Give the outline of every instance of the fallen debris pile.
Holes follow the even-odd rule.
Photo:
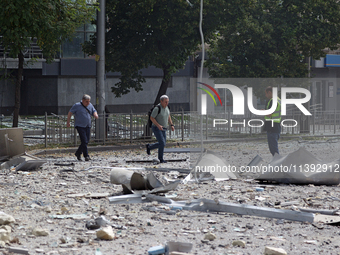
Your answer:
[[[28,154],[25,151],[23,139],[23,130],[20,128],[11,128],[9,129],[0,129],[0,170],[9,169],[20,171],[29,171],[34,170],[38,168],[48,161],[46,161]]]
[[[303,184],[326,185],[338,185],[340,182],[340,159],[332,162],[326,162],[315,157],[303,147],[301,147],[297,150],[285,156],[275,154],[274,156],[268,165],[264,166],[258,162],[257,166],[259,166],[262,174],[256,178],[256,180],[290,184]]]

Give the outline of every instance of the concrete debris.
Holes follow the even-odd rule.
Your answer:
[[[184,185],[190,181],[194,181],[199,182],[209,180],[220,180],[237,179],[237,175],[230,168],[230,164],[227,164],[223,159],[216,155],[210,153],[206,153],[202,158],[200,158],[194,166],[192,171],[183,181]]]
[[[316,214],[314,217],[314,223],[322,223],[332,225],[340,225],[340,216],[326,215],[320,214]]]
[[[126,159],[137,158],[144,159],[148,158],[144,150],[90,151],[92,162],[77,162],[73,147],[66,152],[42,155],[49,162],[34,172],[15,171],[15,166],[11,166],[11,170],[0,171],[0,210],[15,218],[15,222],[0,226],[6,233],[8,243],[0,240],[1,252],[10,254],[8,248],[21,248],[30,254],[147,254],[150,247],[162,245],[168,254],[184,255],[193,254],[264,254],[265,245],[284,249],[289,254],[332,254],[340,244],[339,236],[340,214],[340,199],[337,186],[291,185],[275,185],[261,184],[254,180],[255,175],[246,173],[238,173],[243,179],[234,180],[230,178],[227,182],[203,181],[199,183],[178,184],[175,190],[162,194],[149,194],[151,190],[159,190],[169,183],[162,177],[172,181],[181,181],[187,176],[190,162],[177,162],[165,164],[170,168],[159,168],[150,164],[148,170],[141,168],[142,164],[126,164]],[[257,153],[261,153],[265,161],[269,163],[272,158],[265,140],[254,143],[205,144],[214,148],[220,146],[221,152],[218,156],[229,161],[231,166],[246,166]],[[110,175],[117,167],[136,172],[149,182],[152,189],[132,190],[133,194],[123,195],[121,185],[110,184]],[[340,150],[340,144],[333,143],[325,149],[308,146],[308,149],[321,158],[327,157],[330,162],[338,157],[336,153]],[[177,241],[188,242],[191,250],[168,250],[169,241]],[[97,232],[110,226],[115,237],[109,242],[97,237]],[[49,236],[32,236],[32,229],[38,226],[49,231]],[[286,148],[284,139],[279,148],[283,156],[294,150]],[[218,237],[212,241],[203,238],[210,233]],[[73,168],[73,172],[63,170],[67,168]],[[148,175],[152,171],[154,176]]]
[[[33,156],[26,153],[23,156],[19,157],[24,159],[24,162],[15,167],[16,171],[33,171],[40,168],[43,164],[47,163],[47,161],[45,160],[43,160]]]
[[[111,226],[106,226],[108,227],[105,227],[101,229],[96,232],[96,235],[98,239],[107,240],[113,240],[115,237],[115,235]]]
[[[9,247],[8,250],[8,252],[12,253],[23,254],[29,254],[29,253],[28,249],[17,247]]]
[[[9,233],[10,233],[12,232],[12,228],[8,225],[2,225],[0,228],[0,229],[4,229],[5,230]]]
[[[15,170],[18,171],[33,171],[39,168],[48,161],[44,160],[43,160],[33,156],[26,153],[23,154],[15,156],[12,158],[8,159],[8,161],[2,162],[0,165],[0,170],[9,169]]]
[[[0,225],[5,225],[10,224],[15,222],[14,216],[13,218],[12,216],[5,213],[1,211],[0,212]]]
[[[236,246],[240,247],[245,248],[246,244],[244,241],[240,240],[236,240],[232,242],[233,247],[234,246]]]
[[[340,170],[339,172],[340,159],[332,162],[325,162],[319,159],[302,147],[301,147],[296,151],[284,156],[277,154],[276,153],[268,165],[269,166],[258,165],[261,174],[255,179],[261,181],[266,181],[282,183],[297,184],[331,185],[338,185],[340,182]]]
[[[216,239],[217,238],[215,234],[208,232],[210,233],[206,233],[204,237],[204,240],[207,240],[212,241]]]
[[[280,205],[282,207],[290,206],[295,205],[299,205],[300,203],[300,201],[290,201],[288,202],[281,202]]]
[[[37,227],[32,230],[32,234],[36,236],[47,236],[49,235],[49,231],[45,229],[39,228],[41,227]]]
[[[319,245],[317,244],[319,243],[315,240],[304,240],[304,243],[311,244]]]
[[[0,170],[9,169],[13,168],[17,171],[31,171],[36,169],[43,165],[47,161],[25,153],[23,138],[23,132],[22,128],[11,128],[7,129],[0,129]]]
[[[284,249],[280,248],[276,248],[267,246],[265,248],[264,255],[287,255],[287,253]]]
[[[170,252],[169,255],[192,255],[194,254],[183,252],[172,251],[174,252]]]
[[[10,239],[11,241],[11,237],[10,234],[12,234],[5,229],[0,229],[0,240],[6,243],[9,243]]]
[[[49,215],[50,218],[55,219],[67,219],[82,220],[90,218],[90,216],[85,214],[75,214],[73,215]]]
[[[169,241],[167,242],[166,243],[166,254],[187,254],[192,250],[193,244],[191,243],[181,242],[177,242]]]
[[[0,156],[4,156],[13,157],[17,155],[23,154],[25,151],[23,139],[23,129],[21,128],[11,128],[5,129],[7,128],[1,128],[0,131]]]
[[[74,198],[79,198],[83,197],[88,198],[104,198],[109,196],[111,194],[109,193],[80,193],[76,194],[71,194],[67,195],[67,197]]]
[[[98,229],[105,226],[109,224],[112,224],[103,216],[101,216],[93,220],[86,222],[86,228],[89,229]]]
[[[175,215],[176,213],[176,211],[172,210],[171,211],[169,207],[169,210],[162,209],[152,206],[150,207],[142,207],[143,210],[154,212],[163,213],[169,215]]]

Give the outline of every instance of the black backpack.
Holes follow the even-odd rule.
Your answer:
[[[158,112],[157,116],[159,114],[161,110],[161,106],[158,104],[159,105],[154,105],[148,112],[148,122],[147,124],[150,129],[152,125],[152,122],[150,118],[151,115],[155,107],[158,107]]]
[[[150,129],[152,125],[152,122],[150,118],[152,112],[155,107],[158,107],[158,112],[157,116],[160,112],[161,110],[161,106],[159,103],[158,105],[154,105],[148,112],[148,121],[147,125]],[[168,108],[170,111],[170,108],[168,104]]]

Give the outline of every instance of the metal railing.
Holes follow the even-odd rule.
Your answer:
[[[41,59],[43,58],[43,54],[41,49],[40,48],[37,44],[37,39],[35,38],[31,38],[31,42],[29,47],[25,47],[25,48],[23,51],[24,58],[29,58],[29,59],[33,58],[37,58]],[[7,51],[5,51],[5,50],[1,44],[0,45],[0,58],[9,58],[9,55]]]
[[[218,114],[210,114],[202,116],[195,112],[176,112],[171,114],[172,120],[175,126],[175,132],[168,130],[167,138],[183,141],[200,141],[202,133],[204,140],[222,139],[257,136],[262,133],[264,121],[262,117],[249,115],[250,116],[236,116],[229,112]],[[151,133],[151,129],[146,127],[148,114],[125,113],[119,114],[103,114],[99,115],[99,121],[105,121],[105,139],[97,139],[95,134],[96,126],[96,121],[92,120],[91,137],[91,142],[99,144],[110,144],[121,142],[139,142],[147,140],[154,139]],[[45,116],[23,117],[19,120],[19,127],[24,128],[24,137],[35,139],[46,146],[56,144],[63,144],[75,146],[79,145],[80,141],[77,133],[74,128],[67,128],[66,124],[67,120],[67,115],[46,115]],[[298,112],[291,112],[281,119],[282,135],[340,135],[340,111],[319,111],[313,110],[311,116],[306,116]],[[11,127],[12,123],[12,117],[4,116],[0,119],[2,127]],[[72,118],[71,126],[75,125]]]

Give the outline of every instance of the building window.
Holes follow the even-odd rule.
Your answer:
[[[85,24],[76,29],[76,32],[73,39],[72,40],[68,40],[63,43],[62,48],[61,57],[64,58],[89,58],[92,56],[89,56],[82,51],[82,45],[85,41],[89,41],[90,40],[90,36],[94,34],[96,30],[96,25],[90,24]]]

